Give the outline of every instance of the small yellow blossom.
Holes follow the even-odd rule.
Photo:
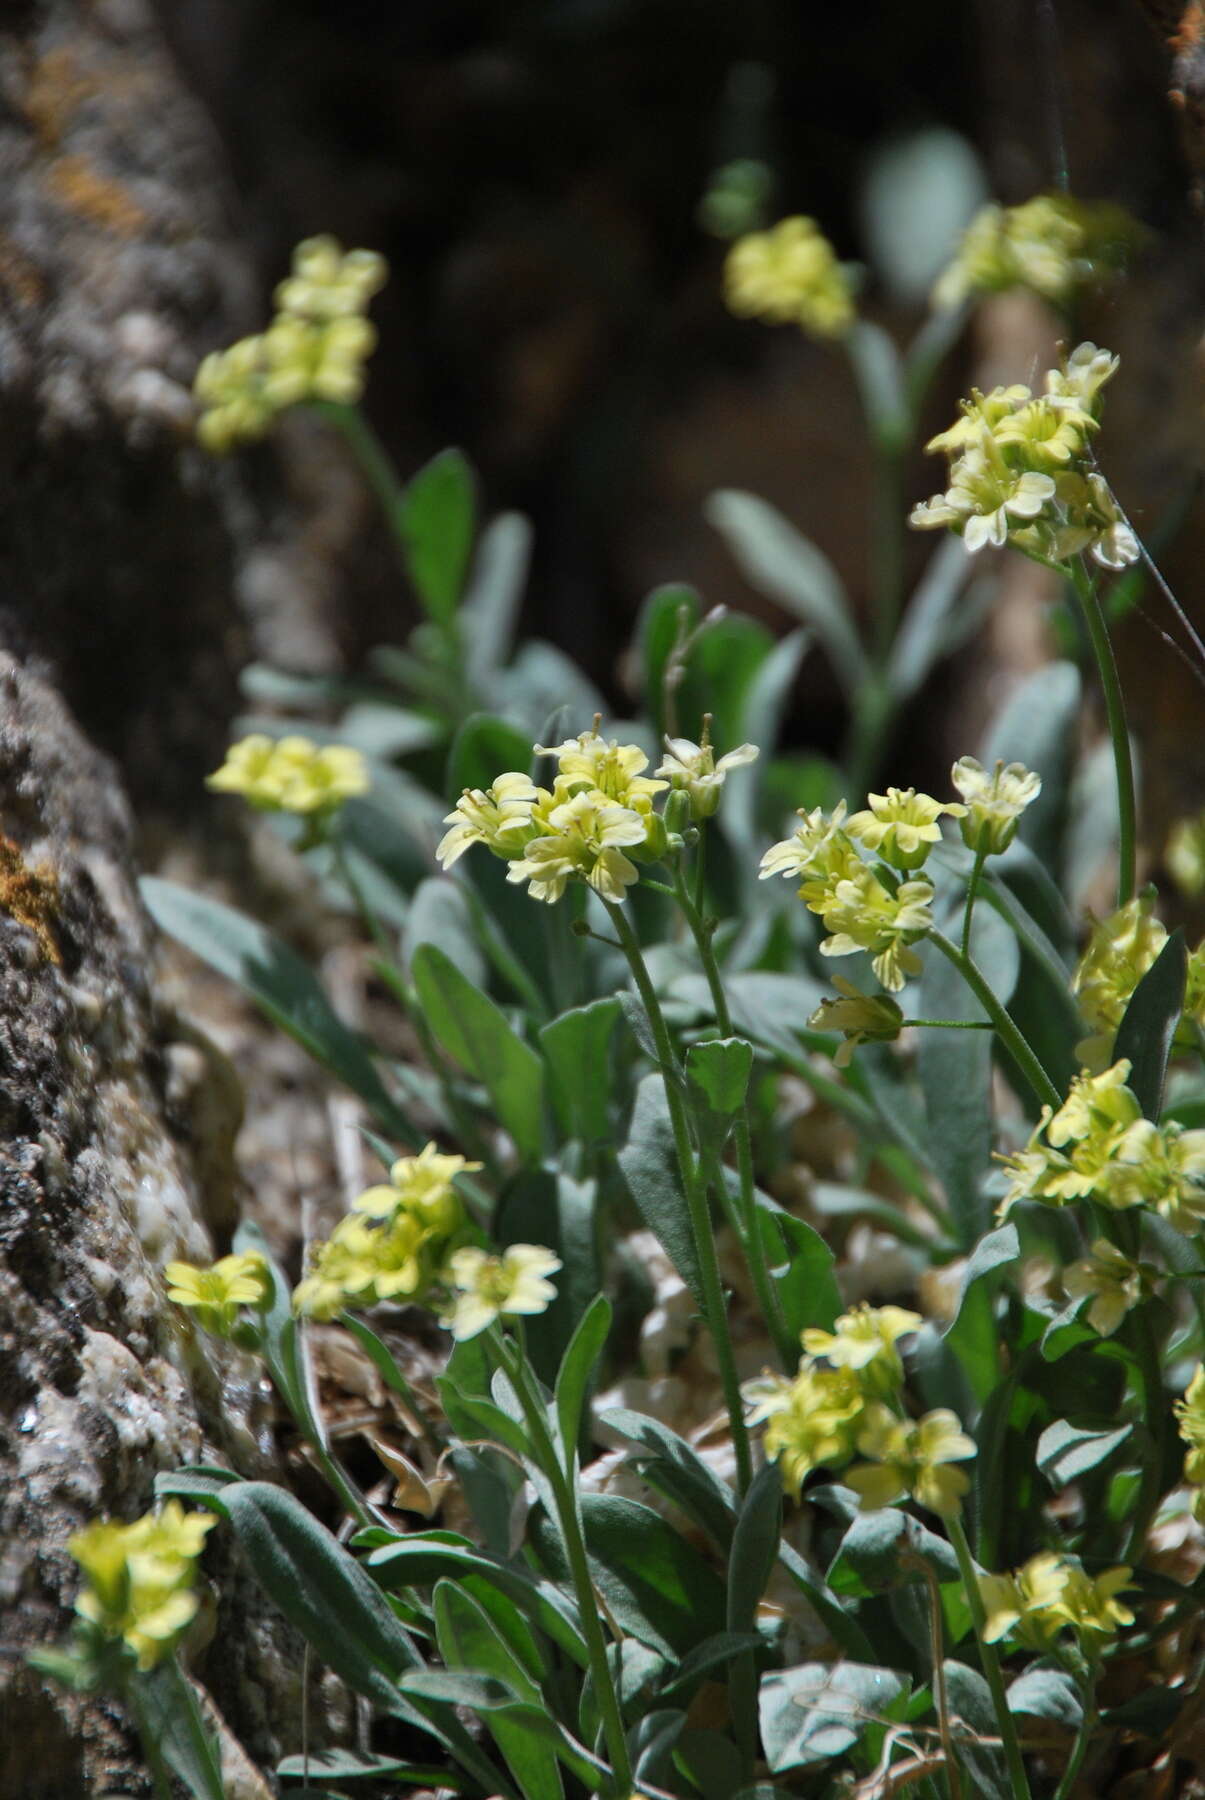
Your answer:
[[[547,1279],[562,1267],[561,1260],[545,1247],[517,1243],[504,1250],[501,1256],[492,1256],[472,1245],[456,1250],[448,1261],[446,1275],[451,1286],[457,1291],[451,1305],[441,1321],[457,1341],[469,1339],[499,1319],[540,1314],[556,1296],[555,1286]]]
[[[898,1004],[885,995],[868,996],[840,975],[832,980],[842,998],[823,1001],[809,1019],[809,1025],[816,1030],[842,1032],[843,1040],[832,1059],[837,1067],[848,1067],[858,1045],[865,1042],[889,1042],[898,1037],[903,1024],[903,1013]]]
[[[617,904],[625,900],[627,888],[639,880],[639,870],[625,853],[625,849],[647,849],[649,834],[648,820],[635,810],[610,800],[604,792],[588,788],[571,795],[548,812],[543,834],[528,841],[522,857],[511,861],[506,880],[513,883],[528,882],[531,897],[551,904],[560,899],[570,878],[581,877],[606,901]]]
[[[473,843],[482,843],[495,855],[505,859],[521,856],[525,845],[532,835],[532,813],[541,792],[526,774],[509,770],[498,776],[488,790],[465,789],[453,810],[442,821],[452,827],[442,838],[436,850],[437,859],[444,868],[450,868]]]
[[[655,774],[667,778],[673,790],[685,792],[689,797],[691,814],[696,820],[712,817],[718,809],[721,791],[727,774],[733,769],[751,764],[760,754],[756,746],[746,743],[716,759],[709,738],[709,718],[704,723],[702,742],[698,745],[687,739],[667,736],[664,740],[666,755]]]
[[[1164,861],[1168,871],[1179,890],[1189,900],[1196,899],[1205,889],[1205,812],[1182,819],[1174,826],[1169,836],[1164,854]]]
[[[354,1201],[354,1212],[392,1221],[402,1211],[412,1214],[426,1228],[450,1236],[463,1222],[463,1207],[451,1184],[459,1174],[478,1172],[483,1166],[456,1154],[441,1154],[432,1141],[415,1156],[401,1158],[392,1165],[388,1184],[379,1184],[366,1190]]]
[[[1100,1238],[1093,1242],[1089,1256],[1070,1265],[1064,1273],[1064,1286],[1072,1299],[1092,1298],[1085,1314],[1089,1323],[1101,1336],[1111,1336],[1116,1332],[1128,1312],[1152,1292],[1154,1271],[1152,1267],[1132,1261],[1106,1239]]]
[[[649,758],[639,746],[634,744],[621,745],[615,740],[606,740],[598,732],[596,728],[555,746],[535,745],[535,754],[556,757],[558,762],[558,788],[561,793],[572,796],[584,791],[595,791],[616,804],[634,810],[645,810],[652,797],[667,788],[666,780],[645,777],[642,772],[648,766]]]
[[[360,315],[387,280],[388,270],[385,259],[373,251],[354,250],[344,253],[335,237],[324,235],[302,241],[293,252],[291,275],[279,284],[274,295],[278,309],[285,314],[317,323]]]
[[[953,261],[939,279],[934,290],[934,305],[943,308],[955,307],[971,295],[1025,286],[1057,305],[1067,304],[1081,288],[1117,272],[1142,236],[1142,229],[1123,209],[1107,202],[1085,202],[1064,194],[1041,194],[1018,206],[1005,209],[994,203],[984,207],[969,224]]]
[[[922,964],[911,945],[930,931],[933,921],[930,905],[933,895],[932,883],[924,876],[900,883],[893,891],[867,866],[862,863],[850,877],[837,882],[821,915],[830,935],[819,946],[822,955],[841,956],[864,950],[871,954],[873,971],[883,987],[892,993],[900,991],[908,977],[919,974]]]
[[[941,803],[911,787],[903,790],[889,786],[885,794],[868,794],[869,809],[855,813],[846,820],[846,832],[892,865],[904,870],[915,870],[923,864],[932,845],[940,841],[941,833],[937,820],[944,815],[961,819],[967,810],[960,803]]]
[[[856,1373],[847,1366],[829,1367],[805,1358],[794,1380],[771,1375],[746,1383],[741,1392],[752,1405],[746,1421],[750,1426],[769,1421],[764,1442],[767,1457],[778,1462],[785,1490],[798,1498],[805,1477],[816,1467],[839,1468],[851,1458],[867,1401]]]
[[[945,492],[917,505],[909,516],[910,525],[922,529],[949,527],[959,532],[969,554],[989,546],[1002,547],[1019,524],[1026,524],[1048,510],[1057,492],[1053,477],[1044,471],[1010,465],[995,434],[984,428],[951,468],[949,486]]]
[[[803,821],[790,838],[772,845],[761,857],[759,879],[767,879],[775,875],[802,880],[800,894],[811,911],[821,911],[831,900],[833,891],[840,880],[853,877],[864,864],[854,843],[843,828],[847,805],[842,800],[829,816],[819,807],[809,812],[801,810],[798,815]]]
[[[950,1517],[959,1513],[962,1498],[970,1489],[970,1476],[953,1465],[976,1455],[976,1444],[964,1431],[956,1415],[947,1409],[935,1409],[916,1421],[900,1420],[887,1406],[875,1401],[868,1405],[857,1439],[857,1450],[871,1460],[848,1469],[842,1480],[858,1494],[864,1507],[877,1509],[909,1496],[939,1516]]]
[[[862,1303],[836,1319],[833,1333],[817,1328],[806,1328],[801,1336],[804,1348],[810,1357],[822,1358],[832,1367],[849,1369],[857,1374],[861,1390],[867,1398],[885,1399],[896,1395],[903,1381],[903,1368],[897,1347],[900,1338],[918,1330],[923,1322],[921,1315],[896,1306],[877,1308]]]
[[[267,431],[277,412],[265,388],[267,365],[263,337],[258,335],[241,339],[225,350],[212,352],[201,361],[194,380],[194,395],[200,409],[196,429],[199,442],[207,450],[220,456],[241,443],[255,441]]]
[[[843,337],[854,320],[854,309],[849,281],[830,244],[810,217],[786,218],[770,230],[750,234],[735,242],[725,263],[725,293],[729,309],[740,316],[757,317],[776,324],[795,323],[808,334],[822,339]]]
[[[989,775],[974,757],[964,756],[953,765],[950,779],[966,804],[960,827],[964,842],[971,850],[997,855],[1007,848],[1015,835],[1021,815],[1041,791],[1041,777],[1018,762],[1007,764],[998,759],[993,774]]]
[[[1091,1652],[1100,1640],[1114,1635],[1118,1628],[1133,1623],[1133,1613],[1114,1597],[1130,1584],[1131,1568],[1119,1565],[1092,1579],[1076,1563],[1050,1552],[1041,1552],[1012,1575],[983,1575],[977,1579],[987,1618],[985,1640],[993,1644],[1010,1635],[1020,1646],[1046,1654],[1064,1628],[1074,1630],[1083,1648]]]
[[[1190,1447],[1184,1462],[1184,1477],[1187,1482],[1198,1487],[1205,1485],[1205,1367],[1199,1364],[1182,1399],[1176,1402],[1173,1409],[1177,1417],[1179,1435]]]
[[[1140,1204],[1154,1207],[1177,1231],[1195,1236],[1205,1225],[1205,1129],[1186,1130],[1174,1122],[1160,1126],[1146,1119],[1137,1119],[1127,1128],[1115,1149],[1114,1159],[1102,1183],[1100,1197],[1116,1209]]]
[[[150,1670],[172,1652],[179,1637],[196,1613],[198,1601],[192,1590],[196,1562],[208,1531],[218,1522],[213,1515],[186,1514],[177,1500],[168,1500],[159,1513],[150,1513],[128,1525],[97,1520],[70,1538],[68,1548],[88,1580],[76,1603],[76,1611],[108,1638],[122,1640],[135,1652],[139,1669]]]
[[[164,1272],[168,1285],[168,1299],[179,1305],[193,1309],[200,1327],[215,1336],[230,1337],[241,1306],[260,1308],[271,1303],[271,1281],[264,1258],[258,1251],[227,1255],[206,1269],[181,1261],[169,1262]]]
[[[223,766],[207,778],[206,785],[215,791],[239,794],[258,810],[291,812],[315,818],[329,817],[346,799],[369,792],[371,783],[366,763],[360,751],[340,745],[320,748],[304,736],[290,735],[277,740],[255,733],[229,747]]]
[[[1140,979],[1153,964],[1167,940],[1167,930],[1153,912],[1154,901],[1151,895],[1139,895],[1103,920],[1093,921],[1090,937],[1071,982],[1082,1015],[1094,1033],[1079,1049],[1085,1063],[1103,1063],[1110,1053],[1118,1025]]]

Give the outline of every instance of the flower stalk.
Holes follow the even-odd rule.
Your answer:
[[[970,1549],[960,1517],[956,1515],[946,1519],[949,1535],[958,1560],[959,1568],[973,1623],[985,1677],[988,1683],[1001,1735],[1009,1777],[1013,1800],[1032,1800],[1014,1719],[1008,1705],[999,1658],[995,1646],[986,1639],[986,1614]]]
[[[988,1015],[1000,1039],[1024,1075],[1033,1093],[1040,1103],[1057,1109],[1062,1103],[1062,1097],[1034,1051],[993,991],[974,961],[934,926],[928,934],[931,942],[957,968]]]
[[[1118,907],[1125,906],[1134,896],[1136,889],[1136,808],[1134,775],[1124,702],[1117,665],[1107,627],[1096,593],[1096,585],[1079,558],[1064,565],[1072,580],[1095,658],[1105,700],[1106,714],[1116,773],[1119,837]]]

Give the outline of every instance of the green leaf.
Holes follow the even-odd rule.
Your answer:
[[[286,1490],[265,1482],[245,1482],[225,1488],[220,1497],[221,1510],[233,1528],[258,1581],[286,1619],[300,1632],[321,1660],[353,1688],[387,1711],[396,1707],[398,1676],[419,1661],[409,1638],[396,1619],[383,1594],[345,1547]]]
[[[969,1257],[963,1275],[958,1308],[955,1318],[943,1335],[944,1343],[954,1351],[978,1401],[982,1404],[995,1386],[999,1375],[999,1352],[995,1327],[990,1305],[990,1290],[982,1286],[986,1279],[1020,1257],[1020,1242],[1014,1224],[1004,1224],[982,1238]]]
[[[845,1309],[834,1274],[834,1254],[820,1234],[800,1218],[759,1201],[756,1217],[771,1277],[776,1286],[787,1333],[795,1339],[809,1325],[830,1330],[837,1316]]]
[[[685,1067],[689,1082],[696,1088],[712,1111],[723,1116],[732,1116],[739,1112],[744,1103],[753,1062],[753,1047],[742,1038],[709,1039],[692,1045],[687,1053]]]
[[[638,1084],[628,1140],[617,1159],[641,1218],[661,1243],[675,1269],[690,1288],[700,1307],[704,1307],[701,1276],[675,1150],[672,1126],[661,1074],[647,1074]]]
[[[592,1579],[621,1629],[671,1661],[681,1658],[702,1638],[725,1629],[725,1598],[722,1584],[705,1558],[667,1520],[640,1503],[610,1495],[582,1493],[581,1508]],[[559,1536],[541,1510],[533,1511],[529,1532],[543,1560],[567,1578]]]
[[[1011,1683],[1007,1691],[1007,1700],[1010,1713],[1051,1720],[1073,1731],[1078,1731],[1083,1721],[1083,1699],[1076,1682],[1065,1670],[1035,1667],[1027,1670]]]
[[[393,1538],[370,1549],[366,1565],[399,1585],[409,1586],[430,1584],[445,1576],[457,1579],[473,1573],[502,1590],[532,1624],[538,1627],[582,1668],[588,1667],[588,1654],[573,1603],[553,1584],[535,1576],[528,1571],[481,1552],[467,1540],[450,1532],[432,1531]]]
[[[254,1220],[243,1220],[235,1233],[232,1248],[238,1254],[254,1253],[260,1255],[266,1265],[270,1287],[270,1299],[259,1315],[263,1337],[262,1352],[273,1381],[295,1421],[308,1421],[312,1412],[299,1360],[297,1341],[297,1322],[293,1314],[290,1287],[260,1226]]]
[[[496,1004],[479,991],[437,946],[426,944],[415,949],[411,972],[426,1019],[443,1048],[486,1087],[500,1122],[509,1132],[524,1159],[533,1163],[540,1159],[543,1137],[543,1066],[538,1055],[515,1033]]]
[[[1061,1418],[1045,1429],[1038,1440],[1036,1451],[1037,1466],[1056,1491],[1067,1487],[1110,1459],[1133,1436],[1134,1426],[1127,1425],[1105,1430],[1078,1427]]]
[[[941,1582],[958,1579],[959,1568],[956,1555],[948,1543],[897,1508],[889,1507],[856,1514],[849,1525],[826,1577],[829,1587],[838,1595],[862,1598],[920,1579],[927,1564]]]
[[[132,1680],[137,1715],[145,1725],[164,1760],[197,1800],[226,1800],[216,1736],[204,1718],[192,1685],[173,1656],[149,1673],[137,1673]]]
[[[401,961],[408,971],[421,944],[432,944],[444,953],[474,986],[484,988],[487,978],[486,963],[474,932],[468,902],[461,884],[446,876],[425,878],[414,891],[401,939]]]
[[[918,1066],[926,1111],[930,1162],[943,1184],[947,1209],[962,1249],[969,1250],[990,1223],[991,1207],[984,1183],[991,1166],[992,1127],[991,1080],[993,1032],[926,1028],[919,1033]],[[971,956],[1002,1005],[1007,1005],[1017,978],[1021,955],[1014,935],[994,912],[979,906],[972,921]],[[943,955],[929,954],[920,980],[917,1007],[921,1017],[984,1021],[988,1016],[957,970]],[[939,921],[944,931],[961,931],[949,909]]]
[[[776,1464],[767,1463],[758,1471],[743,1500],[733,1535],[727,1575],[727,1626],[730,1633],[750,1630],[778,1555],[782,1513],[782,1479]]]
[[[449,794],[457,797],[466,789],[488,789],[501,773],[515,771],[522,773],[529,769],[532,759],[533,747],[528,736],[506,720],[484,712],[477,712],[466,718],[455,735],[449,754],[446,785]]]
[[[461,451],[452,448],[439,453],[407,483],[400,509],[400,528],[404,546],[407,571],[429,615],[441,624],[450,622],[459,604],[472,546],[475,514],[474,482],[471,467]]]
[[[612,1309],[605,1295],[598,1294],[582,1317],[564,1354],[555,1384],[555,1401],[567,1474],[573,1479],[574,1460],[582,1424],[583,1407],[610,1329]]]
[[[541,1691],[479,1604],[446,1578],[437,1584],[432,1598],[439,1650],[449,1669],[494,1677],[505,1683],[522,1700],[542,1706]],[[486,1722],[498,1748],[515,1777],[525,1800],[561,1800],[563,1789],[556,1756],[547,1743],[528,1734],[523,1727],[505,1718],[486,1715]]]
[[[676,1767],[684,1772],[707,1800],[729,1800],[747,1767],[745,1759],[731,1737],[709,1728],[694,1728],[687,1726],[682,1731],[676,1742],[673,1760]]]
[[[611,1084],[608,1078],[611,1040],[620,1012],[620,1002],[613,996],[607,996],[568,1011],[540,1028],[539,1039],[548,1068],[551,1096],[565,1137],[575,1138],[588,1145],[607,1139],[611,1132]]]
[[[962,232],[989,195],[982,164],[970,142],[960,134],[942,126],[928,125],[886,138],[872,151],[859,202],[864,234],[875,270],[884,280],[895,302],[925,304],[934,281],[953,258]],[[954,539],[961,556],[968,561],[960,543]]]
[[[887,677],[890,690],[898,705],[912,698],[922,687],[936,664],[960,645],[982,620],[993,586],[983,581],[966,592],[971,564],[960,538],[949,534],[932,553],[924,573],[912,597],[892,647]]]
[[[826,996],[826,988],[809,976],[760,971],[743,971],[725,978],[725,987],[734,1028],[748,1039],[797,1059],[801,1055],[799,1032],[807,1032],[809,1019]],[[706,979],[701,975],[677,976],[670,985],[669,994],[697,1005],[702,1015],[715,1016]]]
[[[655,1418],[624,1408],[609,1408],[602,1416],[603,1423],[651,1454],[634,1460],[642,1478],[677,1503],[713,1540],[719,1550],[727,1555],[738,1512],[733,1493],[681,1436]]]
[[[359,1040],[339,1019],[306,962],[265,927],[218,901],[149,875],[140,880],[141,895],[156,924],[221,974],[241,987],[275,1024],[295,1040],[318,1062],[364,1099],[382,1126],[410,1146],[417,1146],[416,1133],[384,1089],[372,1059]]]
[[[1015,690],[989,730],[979,755],[984,767],[990,771],[998,760],[1019,761],[1042,777],[1042,792],[1023,814],[1017,836],[1050,868],[1058,868],[1063,822],[1068,810],[1068,793],[1076,745],[1075,734],[1079,718],[1082,684],[1078,669],[1071,662],[1055,661],[1040,668]]]
[[[686,1724],[686,1713],[678,1709],[660,1708],[641,1717],[629,1733],[629,1750],[632,1758],[634,1778],[643,1784],[659,1783],[669,1778],[668,1771],[669,1758]]]
[[[747,687],[738,735],[741,742],[755,742],[762,753],[757,762],[735,768],[726,774],[719,820],[751,887],[757,884],[756,867],[759,853],[757,803],[768,763],[779,734],[800,664],[813,642],[812,634],[801,628],[785,635],[770,651]],[[738,746],[721,742],[720,753]]]
[[[403,1677],[399,1685],[408,1696],[486,1713],[512,1704],[519,1698],[506,1682],[494,1676],[451,1670],[421,1669]]]
[[[721,490],[712,495],[705,508],[706,517],[728,544],[743,574],[757,590],[771,597],[803,623],[813,628],[825,649],[847,696],[855,693],[867,675],[867,664],[845,591],[834,567],[818,548],[763,499],[739,490]]]
[[[1139,1101],[1144,1117],[1157,1122],[1160,1116],[1164,1084],[1173,1040],[1183,1010],[1187,973],[1187,956],[1182,928],[1177,928],[1167,939],[1154,962],[1136,985],[1119,1025],[1113,1051],[1113,1061],[1128,1057],[1132,1066],[1127,1084]]]
[[[555,1296],[543,1313],[526,1321],[525,1332],[528,1351],[539,1378],[551,1388],[573,1333],[601,1287],[597,1231],[597,1184],[593,1181],[578,1182],[566,1173],[542,1169],[521,1171],[504,1187],[496,1212],[494,1236],[501,1247],[521,1243],[545,1245],[561,1258],[562,1268],[554,1277]]]
[[[906,443],[912,424],[905,388],[903,362],[892,338],[882,327],[860,316],[848,332],[846,343],[861,395],[864,412],[873,436],[881,448],[898,449]]]
[[[763,1677],[758,1702],[762,1739],[770,1769],[775,1773],[841,1756],[856,1744],[867,1727],[881,1720],[887,1707],[907,1691],[908,1679],[892,1670],[858,1663],[809,1663]]]
[[[729,1662],[742,1653],[763,1648],[766,1640],[755,1630],[722,1632],[700,1643],[673,1667],[672,1673],[661,1687],[661,1698],[683,1698],[704,1674]]]
[[[482,685],[506,662],[512,644],[528,571],[533,533],[530,522],[520,513],[510,512],[498,515],[482,533],[460,616],[466,668],[473,684]]]
[[[420,1765],[396,1758],[341,1748],[313,1749],[308,1754],[287,1756],[277,1764],[275,1773],[281,1779],[331,1778],[339,1781],[382,1780],[390,1776],[404,1779],[409,1784],[450,1787],[459,1793],[466,1787],[466,1778],[442,1765]]]

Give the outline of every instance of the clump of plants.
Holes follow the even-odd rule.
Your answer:
[[[975,221],[915,345],[903,355],[857,311],[855,285],[811,220],[741,239],[727,265],[732,306],[846,347],[861,381],[880,475],[876,612],[865,634],[824,557],[753,495],[717,495],[710,514],[747,570],[797,621],[785,638],[671,587],[650,596],[638,630],[641,716],[610,722],[586,678],[547,644],[511,652],[526,538],[513,518],[476,532],[472,475],[453,452],[401,485],[357,408],[380,260],[321,239],[301,247],[269,332],[206,361],[198,380],[203,442],[223,452],[301,404],[343,433],[373,480],[425,619],[405,648],[384,647],[352,691],[253,670],[254,717],[210,785],[263,811],[363,925],[375,982],[411,1025],[423,1062],[401,1063],[340,1022],[310,968],[250,918],[157,879],[144,890],[159,924],[240,984],[363,1104],[365,1141],[384,1173],[316,1245],[292,1289],[250,1227],[213,1269],[166,1269],[181,1320],[260,1355],[349,1528],[337,1536],[288,1491],[207,1466],[159,1477],[158,1511],[133,1524],[93,1523],[70,1546],[85,1575],[76,1640],[41,1666],[131,1701],[162,1794],[171,1770],[204,1800],[221,1800],[221,1771],[181,1669],[205,1533],[232,1531],[255,1577],[320,1659],[371,1706],[370,1748],[300,1745],[275,1772],[282,1794],[397,1794],[418,1787],[510,1800],[767,1800],[817,1797],[1070,1800],[1149,1760],[1193,1700],[1201,1551],[1170,1568],[1159,1542],[1200,1543],[1205,1456],[1201,1231],[1205,1220],[1205,949],[1166,929],[1139,878],[1132,757],[1103,598],[1144,555],[1093,451],[1114,355],[1082,342],[1030,387],[974,392],[930,449],[948,459],[944,486],[910,520],[945,533],[914,595],[901,592],[902,462],[931,372],[974,293],[1023,281],[1062,306],[1113,266],[1126,231],[1114,212],[1047,198]],[[1080,664],[1063,659],[1023,686],[934,795],[876,780],[895,719],[982,609],[970,557],[1005,545],[1056,570],[1105,709],[1113,806],[1084,829]],[[307,1371],[309,1321],[339,1322],[418,1418],[424,1413],[387,1341],[400,1307],[423,1309],[448,1345],[430,1432],[466,1524],[455,1531],[364,1493],[333,1450]],[[594,1396],[637,1366],[636,1329],[654,1299],[621,1246],[639,1228],[657,1242],[682,1297],[683,1341],[702,1344],[717,1405],[704,1429]],[[796,671],[823,649],[850,702],[844,770],[778,745]],[[860,1221],[906,1258],[907,1290],[843,1300],[837,1251]],[[847,1146],[843,1175],[794,1194],[784,1179],[801,1092]],[[1112,862],[1116,908],[1095,921],[1075,917],[1088,881]],[[619,1452],[622,1483],[594,1475],[600,1432]]]

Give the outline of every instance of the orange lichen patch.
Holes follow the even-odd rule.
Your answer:
[[[54,871],[45,863],[32,867],[26,864],[21,848],[8,837],[0,835],[0,909],[33,933],[45,960],[60,966],[62,959],[52,923],[58,917],[60,899],[58,879]]]
[[[46,181],[52,195],[65,209],[120,236],[133,237],[139,234],[148,224],[146,212],[119,183],[101,174],[84,157],[72,155],[55,158],[47,172]]]
[[[47,146],[57,146],[77,109],[98,90],[95,80],[81,73],[74,53],[69,46],[61,46],[49,52],[35,64],[24,102],[24,109],[40,141]]]
[[[20,307],[30,309],[41,305],[46,295],[46,284],[42,271],[7,234],[0,233],[0,291],[6,294]]]
[[[1197,48],[1205,37],[1205,11],[1200,0],[1189,0],[1181,15],[1177,30],[1168,40],[1169,46],[1175,54],[1181,54]]]

